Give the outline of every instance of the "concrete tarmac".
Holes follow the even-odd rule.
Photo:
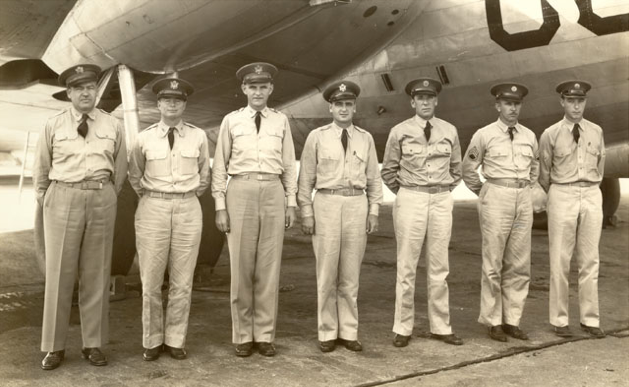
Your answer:
[[[455,203],[449,278],[451,320],[454,330],[466,343],[462,346],[451,346],[429,338],[426,296],[426,275],[424,261],[420,260],[417,276],[415,330],[408,348],[396,348],[392,346],[396,267],[396,248],[389,203],[381,209],[380,231],[370,237],[361,273],[359,300],[359,338],[365,347],[362,353],[354,353],[340,347],[328,354],[321,353],[317,347],[315,262],[310,238],[302,234],[298,225],[287,232],[284,245],[275,358],[266,358],[256,353],[248,358],[236,358],[232,345],[229,294],[229,262],[226,246],[209,282],[195,284],[187,344],[189,359],[177,361],[164,354],[158,361],[148,362],[142,360],[140,284],[137,276],[127,276],[127,298],[111,303],[110,319],[111,327],[110,343],[103,349],[110,359],[107,367],[91,367],[80,355],[81,343],[78,310],[73,308],[65,359],[60,368],[50,371],[40,370],[40,348],[43,289],[41,277],[0,283],[0,386],[412,386],[626,386],[629,379],[629,205],[629,195],[622,198],[617,228],[603,230],[600,247],[601,259],[599,286],[601,325],[610,335],[598,340],[587,337],[579,328],[576,264],[573,259],[570,295],[570,324],[575,337],[563,340],[553,334],[548,323],[548,237],[545,231],[533,230],[531,284],[521,328],[529,333],[530,341],[510,339],[506,344],[490,340],[485,327],[478,324],[481,268],[481,240],[475,201],[459,201]],[[29,253],[31,233],[24,231],[0,235],[0,272],[6,273],[6,260],[35,260]],[[16,278],[8,272],[4,278]]]

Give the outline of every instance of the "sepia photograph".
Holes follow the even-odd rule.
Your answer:
[[[629,0],[0,0],[0,385],[9,387],[54,386],[476,387],[601,387],[626,385],[629,378]]]

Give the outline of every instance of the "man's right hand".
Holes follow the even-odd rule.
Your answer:
[[[313,235],[315,231],[315,221],[313,216],[303,217],[301,224],[302,232],[307,235]]]
[[[229,233],[230,231],[230,225],[229,216],[226,210],[220,210],[216,211],[216,218],[215,222],[217,227],[221,232],[225,233]]]

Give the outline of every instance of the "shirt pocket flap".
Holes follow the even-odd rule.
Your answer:
[[[437,147],[438,151],[443,154],[446,155],[450,155],[452,151],[452,147],[451,147],[450,143],[445,143],[443,144],[439,144]]]
[[[556,156],[560,157],[564,157],[572,153],[571,149],[566,147],[567,148],[556,148],[555,152]]]
[[[164,151],[147,151],[146,155],[146,159],[149,160],[157,160],[166,159],[167,155],[168,157],[168,152]]]
[[[419,145],[407,144],[402,144],[402,154],[405,155],[410,155],[417,154],[421,153],[421,148]]]
[[[319,153],[319,159],[324,160],[339,160],[339,157],[333,152],[328,152],[324,151]]]
[[[509,155],[509,150],[505,148],[497,147],[499,148],[494,148],[489,151],[489,155],[491,156],[498,157],[505,157]]]
[[[198,149],[185,149],[181,151],[181,153],[182,157],[189,158],[198,158],[200,153]]]
[[[366,158],[362,152],[358,151],[354,151],[354,155],[358,160],[362,162],[366,162]]]
[[[57,141],[64,141],[68,140],[75,139],[78,137],[78,132],[73,130],[70,134],[68,130],[59,130],[54,133],[54,139]]]
[[[590,146],[589,145],[586,149],[587,152],[593,155],[598,157],[600,154],[599,150],[597,148]]]
[[[102,130],[103,129],[96,131],[96,136],[100,139],[108,139],[114,141],[115,141],[116,137],[114,131]]]
[[[533,157],[533,151],[529,146],[525,146],[521,148],[521,154],[528,157]]]

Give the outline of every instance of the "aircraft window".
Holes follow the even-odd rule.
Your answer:
[[[392,21],[388,23],[387,22],[387,26],[391,26],[395,24],[396,23]]]
[[[390,92],[394,90],[389,74],[386,73],[381,75],[382,80],[387,91]]]
[[[366,18],[371,16],[376,12],[377,8],[377,6],[373,6],[369,8],[364,12],[363,17]]]
[[[400,11],[396,9],[392,11],[391,14],[393,15],[397,15],[399,12]]]

